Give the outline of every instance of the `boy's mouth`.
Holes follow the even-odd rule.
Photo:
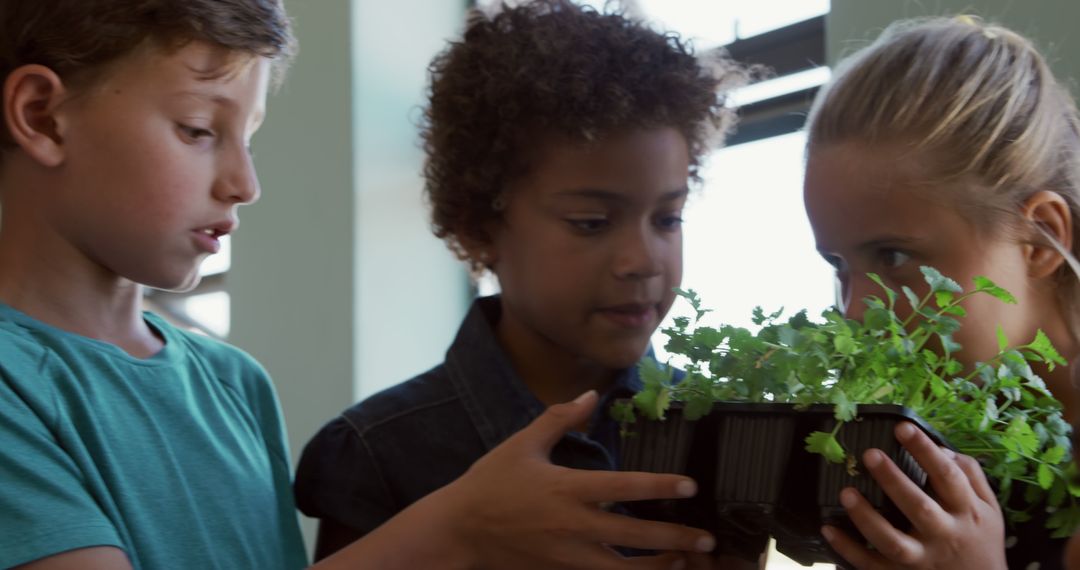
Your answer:
[[[629,303],[603,307],[598,311],[605,319],[621,328],[634,329],[654,326],[656,320],[657,310],[656,305],[651,303]]]
[[[227,220],[222,222],[209,226],[193,230],[197,247],[206,252],[212,254],[218,253],[221,249],[220,238],[232,232],[236,227],[236,222],[231,220]]]

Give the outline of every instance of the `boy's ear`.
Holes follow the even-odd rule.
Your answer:
[[[10,73],[3,86],[4,122],[13,140],[25,153],[44,166],[49,167],[59,166],[64,158],[62,143],[56,118],[56,111],[67,95],[63,82],[53,70],[40,64],[23,65]]]
[[[1022,208],[1022,216],[1036,228],[1036,234],[1026,247],[1026,252],[1030,277],[1041,278],[1051,275],[1066,261],[1062,251],[1070,252],[1073,238],[1073,221],[1069,205],[1060,194],[1050,191],[1039,191],[1027,199]]]

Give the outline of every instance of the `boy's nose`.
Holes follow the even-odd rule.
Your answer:
[[[252,158],[245,148],[242,152],[238,153],[233,157],[227,160],[215,185],[215,197],[224,202],[240,204],[249,204],[257,201],[261,193],[260,187]]]
[[[642,279],[659,275],[663,272],[662,255],[664,246],[657,237],[649,236],[649,232],[633,231],[620,240],[619,247],[616,255],[615,272],[617,277],[628,279]]]

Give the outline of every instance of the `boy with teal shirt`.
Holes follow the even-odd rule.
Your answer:
[[[195,286],[201,260],[219,250],[221,238],[235,228],[237,207],[257,200],[259,189],[247,147],[263,116],[268,81],[288,55],[293,41],[282,6],[273,0],[216,2],[79,1],[5,2],[0,10],[4,116],[0,173],[0,395],[0,566],[171,568],[300,568],[307,561],[288,489],[291,469],[279,409],[267,374],[253,359],[233,347],[182,331],[141,310],[142,285],[178,290]]]
[[[197,284],[200,261],[220,248],[219,239],[236,228],[238,207],[256,201],[260,191],[247,145],[263,119],[268,82],[289,55],[293,37],[279,0],[23,0],[0,3],[0,75],[3,79],[3,127],[0,131],[0,516],[0,566],[32,569],[225,568],[297,568],[306,564],[289,485],[288,452],[273,388],[264,370],[241,350],[177,329],[141,308],[143,286],[183,290]],[[551,437],[568,429],[595,406],[595,394],[588,393],[573,403],[552,407],[538,420],[470,468],[470,472],[394,518],[318,568],[475,566],[499,536],[558,551],[563,537],[541,540],[516,518],[522,503],[515,486],[562,488],[561,507],[549,517],[549,528],[586,510],[587,501],[688,496],[695,488],[686,478],[660,475],[577,476],[552,469],[546,457]],[[596,521],[598,541],[615,532],[657,530],[645,523]],[[688,549],[702,532],[660,528],[666,547]],[[514,487],[499,489],[510,472]]]
[[[290,465],[274,393],[265,373],[254,360],[232,347],[176,329],[152,314],[145,321],[161,336],[166,346],[150,358],[138,359],[111,345],[52,327],[0,304],[0,376],[4,381],[0,390],[0,432],[7,434],[0,449],[0,512],[0,566],[10,567],[59,552],[108,545],[124,550],[134,568],[169,568],[181,560],[189,567],[221,567],[229,561],[253,568],[301,568],[307,563],[289,494]],[[214,544],[213,550],[190,549],[197,544]]]

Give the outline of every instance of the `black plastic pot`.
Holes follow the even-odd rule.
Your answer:
[[[802,564],[825,562],[843,565],[843,561],[829,549],[820,534],[822,524],[833,524],[860,539],[839,501],[840,489],[854,487],[897,528],[908,529],[909,523],[860,464],[863,451],[878,447],[922,488],[927,488],[926,474],[896,440],[893,429],[899,421],[910,421],[940,444],[945,440],[909,409],[896,405],[859,405],[857,420],[844,424],[836,436],[847,452],[858,460],[853,466],[832,463],[805,450],[804,440],[812,431],[831,431],[835,425],[833,405],[815,405],[799,410],[792,404],[752,403],[715,403],[711,413],[696,421],[685,420],[680,405],[674,404],[663,421],[638,419],[623,442],[621,463],[624,470],[687,474],[699,482],[699,495],[688,500],[646,501],[626,505],[636,516],[685,524],[712,531],[718,539],[717,552],[755,561],[773,535],[779,551]]]

